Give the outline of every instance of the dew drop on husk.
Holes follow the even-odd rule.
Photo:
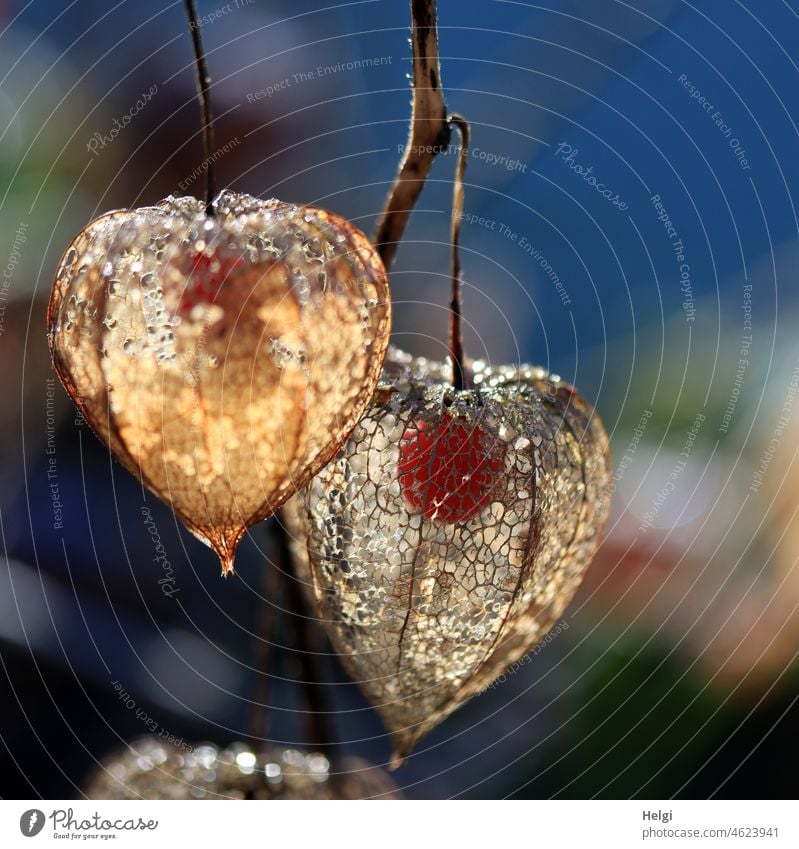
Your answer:
[[[607,434],[595,411],[569,386],[537,366],[494,366],[473,362],[474,388],[458,393],[450,387],[450,367],[390,350],[373,401],[336,456],[286,507],[294,553],[320,618],[349,673],[376,706],[393,736],[396,764],[406,757],[419,740],[461,704],[480,692],[546,635],[570,602],[597,547],[608,510],[610,464]]]
[[[56,371],[86,420],[126,468],[175,510],[189,529],[218,553],[225,575],[232,570],[235,548],[248,527],[268,516],[328,461],[363,413],[377,381],[390,330],[390,300],[384,267],[364,235],[342,218],[322,210],[224,192],[215,200],[215,216],[206,217],[203,203],[191,197],[171,197],[150,208],[112,212],[93,221],[74,238],[58,268],[48,310],[49,341]],[[320,286],[320,269],[329,282]]]

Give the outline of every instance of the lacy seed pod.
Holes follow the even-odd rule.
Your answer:
[[[390,350],[373,402],[336,457],[285,508],[302,576],[312,593],[322,621],[349,672],[378,709],[392,734],[397,762],[406,756],[421,737],[470,697],[478,693],[543,637],[568,605],[596,549],[607,513],[609,473],[608,439],[599,418],[571,387],[539,368],[473,365],[473,388],[458,392],[449,385],[449,368]]]
[[[190,747],[167,743],[154,737],[145,737],[106,759],[90,779],[85,790],[86,796],[93,800],[131,800],[254,799],[267,800],[290,799],[401,799],[399,788],[383,770],[357,757],[344,757],[332,767],[324,755],[274,747],[256,751],[241,742],[221,750],[209,743]]]
[[[384,266],[364,235],[342,218],[322,210],[225,192],[216,199],[212,217],[194,197],[168,198],[154,207],[109,213],[91,222],[70,244],[58,269],[48,311],[49,342],[56,371],[85,418],[127,469],[174,509],[190,530],[219,554],[224,575],[232,571],[235,548],[248,527],[265,518],[328,461],[364,411],[377,382],[390,331],[390,299]]]

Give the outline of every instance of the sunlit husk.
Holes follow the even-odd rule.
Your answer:
[[[449,386],[447,368],[391,350],[374,401],[338,454],[286,508],[296,556],[325,627],[348,670],[380,712],[393,737],[397,762],[407,755],[423,735],[486,686],[541,639],[567,607],[597,547],[608,508],[609,463],[607,434],[595,412],[568,386],[534,366],[494,368],[474,363],[474,390],[456,394]],[[434,426],[446,414],[484,431],[502,453],[504,466],[487,506],[462,524],[437,522],[414,511],[402,494],[397,471],[400,443],[407,428],[423,420]]]
[[[234,550],[247,528],[269,515],[330,458],[361,415],[375,386],[388,341],[391,309],[387,279],[380,259],[361,232],[341,218],[325,211],[224,192],[217,198],[215,216],[206,217],[203,204],[191,197],[169,198],[154,207],[110,213],[91,222],[68,247],[55,279],[47,316],[53,362],[61,380],[91,426],[126,467],[177,512],[191,531],[217,551],[225,574],[232,570]]]

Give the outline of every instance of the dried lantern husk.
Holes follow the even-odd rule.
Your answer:
[[[401,799],[400,790],[385,771],[358,757],[344,757],[332,764],[320,753],[272,746],[257,750],[243,743],[235,743],[223,749],[207,742],[193,746],[167,743],[155,737],[145,737],[107,758],[90,778],[84,792],[91,800],[184,800],[245,799],[276,800]]]
[[[449,384],[450,368],[390,350],[373,402],[338,454],[285,508],[301,575],[314,598],[320,618],[349,673],[375,705],[392,733],[396,764],[409,753],[421,737],[472,696],[480,692],[543,637],[568,606],[597,547],[608,510],[609,456],[607,435],[596,413],[566,384],[536,366],[496,367],[473,363],[473,389],[457,392]],[[420,445],[419,434],[439,434],[438,444],[428,438]]]
[[[170,197],[153,207],[113,212],[95,219],[77,235],[65,253],[55,279],[48,312],[49,341],[55,369],[89,424],[128,470],[174,509],[190,530],[219,554],[224,575],[232,571],[235,548],[248,527],[265,518],[330,459],[365,409],[377,381],[390,333],[390,295],[382,262],[363,234],[342,218],[323,210],[223,191],[214,203],[214,216],[206,216],[204,204],[192,197]]]

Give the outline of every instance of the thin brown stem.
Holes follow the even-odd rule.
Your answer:
[[[452,367],[452,381],[454,389],[459,391],[469,387],[470,380],[467,374],[463,346],[462,317],[462,286],[459,247],[464,198],[464,178],[470,141],[470,125],[461,115],[452,114],[448,122],[457,129],[461,140],[461,144],[454,182],[451,225],[451,291],[449,344]]]
[[[277,561],[286,595],[286,607],[294,633],[294,651],[298,657],[302,682],[307,708],[306,716],[310,735],[309,745],[329,757],[334,740],[331,718],[333,713],[322,668],[322,659],[324,655],[319,623],[303,592],[300,579],[296,573],[293,556],[289,544],[289,535],[279,512],[273,522],[272,529],[275,541]]]
[[[185,0],[185,6],[194,49],[197,78],[198,96],[201,108],[203,124],[203,142],[206,171],[206,214],[211,217],[214,213],[213,202],[215,191],[215,167],[212,156],[215,149],[212,109],[209,92],[211,81],[207,66],[200,30],[201,26],[197,11],[196,0]]]
[[[409,138],[397,176],[387,198],[375,235],[375,244],[386,268],[390,267],[411,212],[421,192],[436,154],[446,151],[449,144],[450,128],[441,82],[438,42],[436,4],[435,0],[411,0],[413,69],[413,102]]]
[[[270,693],[270,669],[272,657],[271,649],[277,633],[281,607],[277,604],[279,585],[277,580],[278,574],[277,567],[267,558],[263,574],[263,600],[259,610],[258,625],[259,632],[255,649],[255,663],[258,675],[256,681],[254,698],[250,714],[250,736],[259,748],[263,747],[269,723],[268,704]]]

